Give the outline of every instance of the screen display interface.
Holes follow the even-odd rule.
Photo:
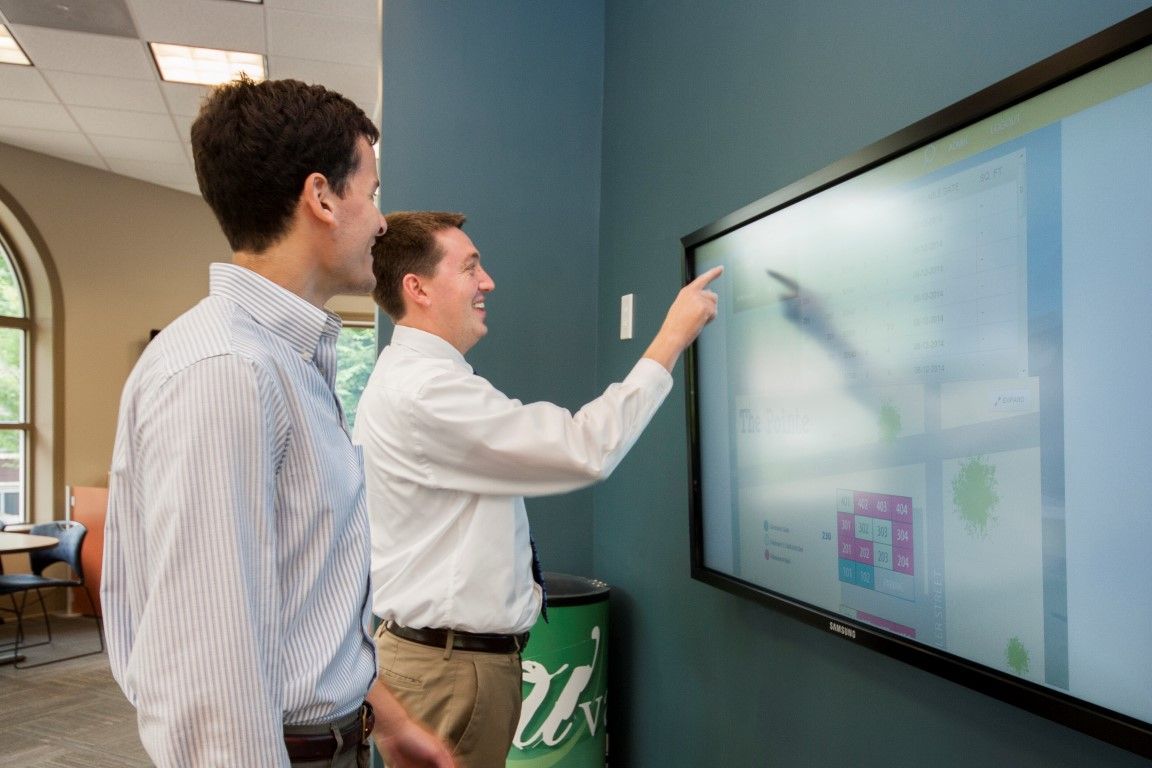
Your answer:
[[[687,248],[689,267],[695,274],[721,263],[720,316],[704,331],[694,351],[700,545],[704,569],[1144,721],[1152,723],[1152,578],[1152,65],[1152,51],[1144,49],[803,200]]]

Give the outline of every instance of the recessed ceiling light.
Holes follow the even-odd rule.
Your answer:
[[[166,81],[207,85],[215,85],[232,81],[242,74],[246,74],[253,80],[258,82],[267,78],[265,62],[263,54],[230,51],[160,43],[149,43],[162,78]]]
[[[4,24],[0,24],[0,63],[14,64],[31,66],[31,62]]]

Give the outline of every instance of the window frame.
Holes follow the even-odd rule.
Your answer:
[[[20,317],[0,314],[0,328],[16,329],[22,332],[22,347],[21,351],[23,375],[21,383],[21,407],[18,419],[10,421],[0,418],[0,431],[16,431],[21,432],[19,485],[20,499],[18,519],[8,519],[0,508],[0,524],[27,523],[31,518],[31,481],[34,476],[35,431],[31,416],[35,413],[34,392],[34,366],[35,322],[31,294],[21,258],[1,228],[0,230],[0,258],[4,259],[11,269],[16,286],[20,294],[23,313]]]

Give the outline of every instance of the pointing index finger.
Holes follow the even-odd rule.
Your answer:
[[[722,265],[714,267],[698,276],[692,281],[691,286],[702,289],[706,287],[723,273],[724,269]]]

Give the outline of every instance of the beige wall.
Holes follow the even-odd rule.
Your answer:
[[[107,479],[120,389],[153,328],[161,328],[206,294],[208,263],[230,259],[230,250],[207,205],[198,197],[80,165],[0,144],[0,183],[5,201],[14,202],[36,229],[58,275],[63,309],[63,344],[58,347],[63,357],[62,411],[58,410],[63,428],[62,470],[56,475],[64,484],[104,485]],[[34,520],[52,518],[56,500],[38,492],[34,497]]]
[[[33,492],[33,520],[41,521],[60,515],[63,485],[105,485],[110,464],[119,397],[124,382],[154,328],[162,328],[207,293],[209,263],[229,260],[232,255],[209,207],[198,197],[0,143],[0,202],[12,203],[35,230],[58,276],[63,317],[55,317],[56,328],[63,328],[63,343],[57,346],[56,373],[63,372],[62,407],[56,409],[63,446],[57,474],[40,482]],[[375,307],[368,296],[338,296],[328,305],[335,311],[356,319],[371,319]],[[41,466],[51,458],[43,445],[38,453]]]

